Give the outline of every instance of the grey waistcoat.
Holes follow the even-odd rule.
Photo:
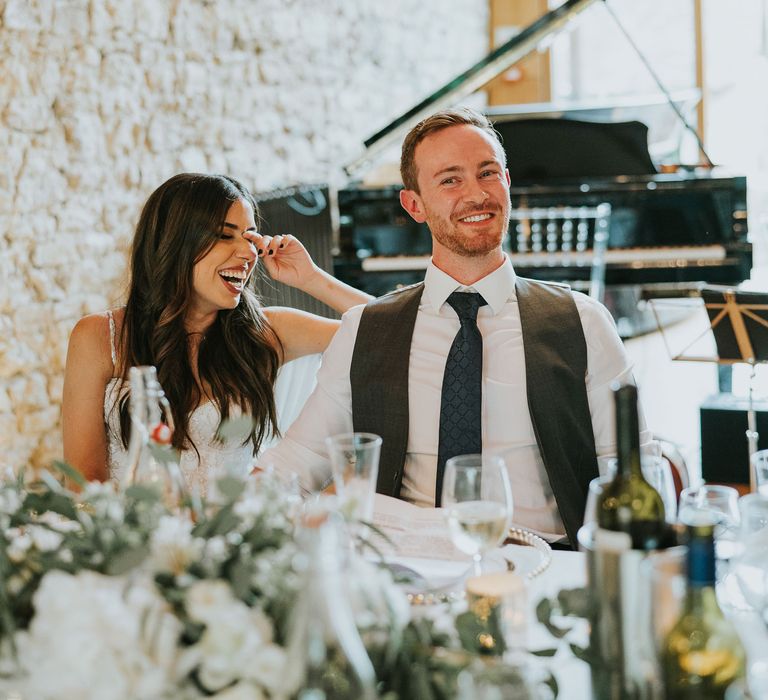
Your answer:
[[[518,277],[515,285],[523,335],[528,405],[537,443],[569,540],[576,548],[576,533],[583,520],[588,484],[598,473],[595,445],[585,383],[587,364],[587,348],[579,315],[568,287],[538,282]],[[423,282],[387,295],[368,304],[362,315],[353,354],[350,375],[354,431],[373,432],[383,437],[377,491],[398,498],[402,482],[409,427],[408,379],[411,339],[423,289]]]

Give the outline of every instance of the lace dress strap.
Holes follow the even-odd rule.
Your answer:
[[[113,315],[111,310],[107,310],[107,315],[109,323],[110,337],[110,344],[111,356],[113,367],[117,367],[117,356],[115,342],[115,323]]]

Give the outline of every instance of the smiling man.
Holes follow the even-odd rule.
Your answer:
[[[514,521],[556,542],[575,544],[575,534],[582,521],[589,481],[598,474],[597,456],[616,453],[611,383],[631,381],[631,370],[609,313],[601,304],[564,286],[519,279],[501,246],[509,224],[509,178],[504,151],[489,120],[467,108],[440,112],[418,123],[405,138],[401,156],[402,206],[415,221],[429,225],[433,241],[432,257],[424,282],[392,293],[346,313],[340,329],[325,354],[316,390],[280,445],[264,455],[260,463],[298,474],[307,487],[318,486],[330,473],[323,438],[352,429],[380,434],[383,438],[377,491],[428,507],[440,504],[444,464],[452,456],[480,452],[501,453],[506,459],[514,501]],[[647,430],[640,441],[651,443]]]

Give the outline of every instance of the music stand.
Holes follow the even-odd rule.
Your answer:
[[[678,360],[716,363],[720,365],[746,364],[750,366],[746,433],[749,457],[758,450],[758,435],[754,402],[754,381],[757,365],[768,361],[768,293],[743,291],[728,287],[709,286],[699,289],[709,321],[709,327],[678,353],[672,353],[654,303],[660,300],[651,300],[650,304],[671,359]],[[717,352],[717,356],[686,355],[687,351],[709,331],[713,334]],[[750,460],[749,471],[750,491],[756,491],[756,476]]]

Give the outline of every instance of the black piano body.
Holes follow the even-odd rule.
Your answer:
[[[649,174],[566,180],[560,178],[547,183],[511,186],[510,194],[512,208],[593,207],[605,202],[611,205],[608,243],[605,260],[606,303],[615,316],[625,338],[651,328],[636,315],[635,308],[642,292],[673,297],[702,283],[734,285],[749,277],[753,254],[748,240],[746,177]],[[338,191],[339,221],[339,252],[333,263],[338,277],[376,296],[422,279],[430,255],[431,239],[427,226],[415,223],[400,206],[397,186],[378,188],[352,187]],[[557,252],[520,252],[516,248],[514,235],[509,235],[504,244],[518,274],[532,278],[573,283],[576,288],[588,286],[591,261],[589,251],[579,259]]]

